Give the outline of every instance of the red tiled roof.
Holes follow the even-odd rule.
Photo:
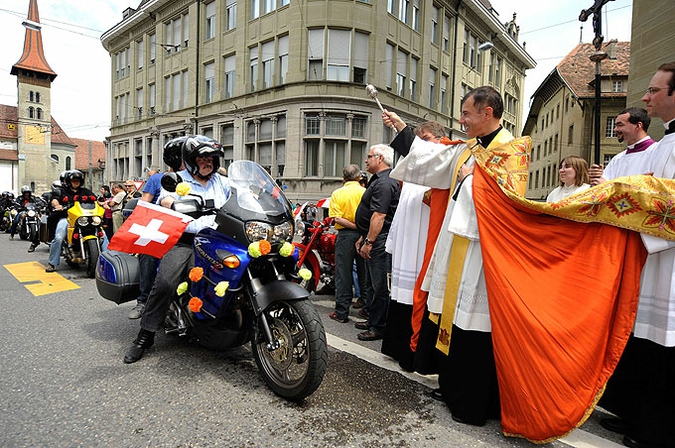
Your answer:
[[[11,75],[17,75],[20,69],[28,70],[48,75],[52,82],[57,75],[51,68],[47,62],[44,54],[41,31],[26,28],[23,53],[18,62],[14,64],[11,70]],[[30,0],[28,15],[28,20],[36,23],[40,23],[39,14],[37,4],[37,0]]]
[[[578,45],[557,65],[557,69],[562,77],[572,90],[574,94],[581,98],[594,98],[595,63],[590,60],[589,56],[595,52],[595,48],[592,43],[583,43]],[[629,73],[630,42],[617,42],[616,59],[606,59],[601,62],[601,74],[603,78],[610,76],[614,76],[627,77]],[[605,43],[603,47],[603,51],[608,51],[608,47],[611,43]],[[612,96],[607,92],[603,92],[603,97]],[[616,96],[626,96],[625,92]]]
[[[70,139],[78,146],[75,149],[75,168],[82,171],[87,171],[89,168],[89,144],[90,140],[75,138]],[[92,148],[92,154],[91,158],[93,167],[98,168],[98,160],[105,161],[106,153],[104,142],[91,140]]]

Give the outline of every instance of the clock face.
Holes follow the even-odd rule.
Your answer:
[[[31,125],[24,125],[24,143],[43,145],[45,142],[45,134],[42,132],[40,127]]]

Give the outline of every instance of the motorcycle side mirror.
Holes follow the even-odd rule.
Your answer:
[[[179,183],[183,181],[180,175],[174,172],[168,172],[163,174],[161,181],[162,188],[172,193],[176,191],[176,187]]]

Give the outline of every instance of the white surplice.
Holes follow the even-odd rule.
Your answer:
[[[429,223],[429,207],[423,203],[424,194],[430,188],[405,181],[401,190],[398,206],[390,227],[385,248],[392,256],[391,299],[397,302],[409,305],[413,305],[413,296],[415,283],[423,262]]]

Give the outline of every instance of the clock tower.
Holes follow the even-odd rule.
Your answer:
[[[17,132],[18,172],[19,188],[23,185],[30,185],[34,190],[48,191],[52,179],[58,178],[59,169],[58,162],[51,154],[52,129],[51,108],[51,84],[57,75],[48,64],[44,54],[37,0],[30,0],[27,19],[23,23],[25,30],[25,39],[22,57],[12,66],[11,74],[17,76],[18,97],[17,106]]]

